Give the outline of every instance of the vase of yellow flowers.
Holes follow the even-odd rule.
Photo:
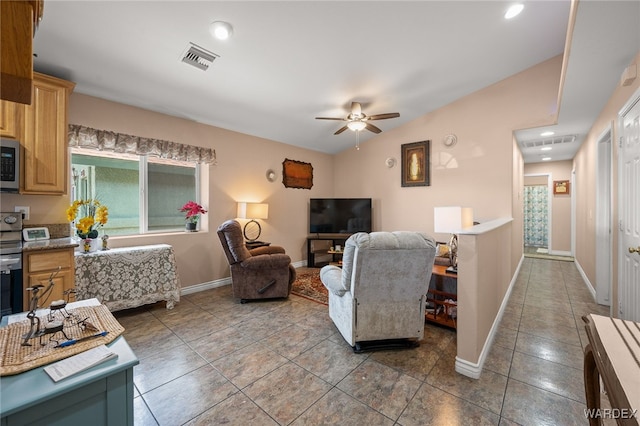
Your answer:
[[[206,214],[207,212],[202,206],[197,203],[193,201],[189,201],[180,208],[180,211],[185,213],[185,220],[186,222],[185,227],[188,232],[197,232],[197,224],[201,214]]]
[[[78,237],[83,240],[84,251],[94,251],[98,246],[92,242],[97,241],[98,235],[98,228],[106,224],[108,220],[108,208],[95,199],[80,199],[73,202],[67,209],[66,214],[69,221],[75,224],[76,232]]]

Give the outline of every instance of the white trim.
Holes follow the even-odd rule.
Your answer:
[[[292,262],[292,264],[295,268],[306,267],[307,265],[307,260],[303,260],[296,262]]]
[[[478,363],[473,363],[456,356],[455,367],[455,371],[461,374],[474,379],[478,379],[481,375],[484,364],[492,346],[494,338],[501,321],[513,288],[516,282],[524,260],[524,255],[522,255],[500,307],[484,345],[480,355]]]
[[[567,251],[553,250],[554,251],[549,251],[549,254],[552,255],[561,256],[572,257],[572,253],[571,251]]]
[[[596,291],[594,287],[589,280],[585,272],[576,258],[574,262],[587,288],[591,294],[595,304],[596,298]]]
[[[225,277],[225,278],[198,284],[182,288],[180,292],[181,295],[187,295],[224,286],[227,285],[231,285],[232,283],[231,277]],[[307,263],[305,259],[300,261],[292,263],[295,268],[304,267]]]
[[[610,122],[599,136],[595,142],[596,162],[596,189],[595,228],[596,250],[595,278],[597,304],[611,306],[613,266],[613,240],[615,227],[613,215],[614,211],[613,185],[614,181],[613,173],[614,167],[613,160],[614,146],[613,122]]]
[[[194,285],[182,288],[180,292],[181,296],[195,293],[215,288],[221,287],[227,285],[232,284],[231,277],[227,277],[222,279],[216,280]]]
[[[479,379],[482,371],[482,365],[478,364],[471,363],[456,356],[455,367],[455,371],[462,375],[469,377],[473,379]],[[484,361],[481,356],[481,362],[483,363]],[[484,354],[484,348],[483,351]]]
[[[480,235],[501,227],[502,226],[513,221],[513,217],[504,217],[485,222],[482,223],[469,228],[465,228],[458,231],[458,235]]]

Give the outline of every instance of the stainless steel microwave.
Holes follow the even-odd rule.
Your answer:
[[[19,189],[20,146],[18,141],[10,139],[0,138],[0,158],[1,162],[0,167],[0,192],[10,192],[17,193]]]

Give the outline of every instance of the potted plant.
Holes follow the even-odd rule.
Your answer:
[[[186,227],[187,232],[196,232],[197,224],[201,214],[206,214],[207,212],[202,206],[192,200],[183,205],[180,211],[185,213]]]
[[[98,228],[106,224],[108,220],[108,206],[101,204],[97,199],[82,199],[74,201],[67,209],[66,212],[67,218],[70,222],[75,223],[76,232],[77,236],[83,240],[85,245],[89,246],[93,249],[92,241],[98,239]],[[90,251],[86,247],[84,251]]]

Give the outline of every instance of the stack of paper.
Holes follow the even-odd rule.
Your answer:
[[[104,345],[102,345],[83,352],[44,367],[44,371],[56,382],[78,373],[106,361],[119,356]]]

